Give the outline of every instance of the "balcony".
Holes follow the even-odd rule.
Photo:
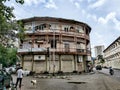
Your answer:
[[[53,49],[55,48],[50,48],[49,51],[51,54],[54,52],[57,54],[71,54],[71,55],[75,54],[86,55],[90,55],[91,54],[90,51],[89,51],[85,49],[82,49],[70,48],[65,49],[67,48],[59,48]],[[47,54],[47,48],[25,48],[23,49],[18,49],[18,53],[21,54],[25,54],[23,53],[29,54],[31,52],[35,54]]]
[[[25,31],[25,33],[30,35],[34,33],[34,35],[53,35],[53,31],[55,34],[56,35],[69,36],[76,37],[85,38],[89,40],[89,36],[84,33],[72,32],[68,31],[70,32],[66,32],[63,30],[58,29],[56,30],[52,31],[54,30],[43,30],[37,31],[33,32],[35,31],[31,31],[29,30]]]
[[[25,48],[23,49],[18,49],[17,53],[18,51],[18,53],[27,52],[44,52],[48,49],[44,48]]]

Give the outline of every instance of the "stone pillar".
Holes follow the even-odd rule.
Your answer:
[[[22,55],[22,63],[21,64],[23,65],[21,65],[23,68],[24,70],[24,55]]]
[[[87,62],[87,56],[83,56],[83,63],[84,71],[87,72],[87,65],[86,60]]]
[[[48,64],[48,59],[47,55],[45,55],[46,67],[46,71],[48,71],[47,66],[48,68],[47,62]]]
[[[33,73],[34,63],[34,56],[32,52],[32,63],[31,70]]]
[[[62,62],[61,55],[59,55],[59,69],[58,73],[63,73],[62,68]]]
[[[77,59],[76,55],[73,55],[74,59],[74,71],[72,72],[77,73]]]

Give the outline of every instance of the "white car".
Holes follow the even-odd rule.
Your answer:
[[[23,70],[23,76],[28,76],[30,73],[31,72],[27,70]]]
[[[8,73],[15,73],[16,72],[16,68],[14,67],[7,67],[9,68],[5,68],[5,71]]]

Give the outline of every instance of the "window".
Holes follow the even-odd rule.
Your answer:
[[[74,27],[70,27],[70,29],[74,29]]]
[[[68,27],[65,27],[64,30],[66,32],[68,32]]]
[[[52,40],[50,41],[51,45],[51,48],[56,48],[57,46],[56,47],[57,41],[56,40]]]
[[[65,52],[69,52],[70,50],[70,48],[69,43],[66,43],[64,44]]]
[[[77,43],[77,49],[80,49],[81,47],[81,45],[78,41]]]
[[[78,26],[77,28],[77,32],[84,33],[83,27],[82,26]]]
[[[40,24],[42,25],[35,26],[35,30],[44,30],[45,27],[46,29],[46,24]]]
[[[38,56],[39,59],[41,59],[41,56]]]
[[[40,46],[41,45],[38,45],[38,49]]]

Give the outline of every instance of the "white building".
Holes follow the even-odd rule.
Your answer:
[[[96,46],[94,47],[95,53],[95,57],[97,57],[99,55],[103,55],[104,45],[99,45],[101,46]]]
[[[110,44],[104,51],[104,57],[106,62],[105,63],[106,66],[108,67],[112,66],[113,68],[120,69],[120,37],[119,37],[114,41],[112,41],[114,42]]]

